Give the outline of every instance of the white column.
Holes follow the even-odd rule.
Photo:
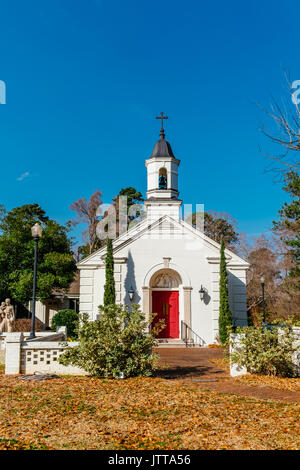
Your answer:
[[[230,374],[233,378],[234,377],[247,374],[247,370],[244,366],[240,366],[240,365],[233,362],[231,358],[230,359]],[[230,337],[230,354],[232,354],[235,352],[239,352],[240,350],[240,339],[242,335],[240,334],[231,334]]]
[[[192,287],[189,286],[185,287],[184,285],[183,289],[184,301],[184,321],[186,325],[190,328],[192,328],[191,319],[191,295]],[[187,334],[187,339],[191,339],[191,333],[190,329],[188,329]]]
[[[143,297],[143,312],[145,315],[146,321],[149,321],[150,316],[151,312],[150,291],[149,287],[145,286],[142,287]]]
[[[23,340],[23,332],[16,332],[14,333],[7,333],[6,338],[6,344],[5,367],[5,375],[20,374],[21,350],[21,344]]]
[[[56,333],[58,333],[62,334],[63,338],[63,341],[66,341],[67,339],[67,327],[65,326],[59,326],[57,327],[56,328]]]

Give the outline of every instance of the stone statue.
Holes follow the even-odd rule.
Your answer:
[[[5,310],[6,306],[5,302],[2,302],[0,306],[0,332],[4,332],[5,331],[6,323],[6,319]]]
[[[12,325],[15,319],[14,307],[12,306],[9,298],[8,297],[5,301],[1,303],[0,310],[0,332],[12,332]]]
[[[7,327],[7,331],[10,332],[12,331],[12,324],[15,320],[15,318],[14,307],[12,306],[9,298],[8,297],[5,301],[6,308],[5,309],[6,319]]]

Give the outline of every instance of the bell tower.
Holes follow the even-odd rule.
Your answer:
[[[177,219],[179,218],[179,211],[182,201],[178,199],[179,194],[178,189],[178,167],[180,163],[179,159],[175,158],[170,144],[165,139],[165,134],[163,126],[163,120],[169,118],[162,113],[157,119],[161,119],[161,125],[160,138],[155,144],[151,156],[145,162],[147,170],[147,189],[145,205],[147,209],[147,216],[153,218],[158,218],[163,215],[167,214]]]

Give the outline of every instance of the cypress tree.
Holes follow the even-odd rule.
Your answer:
[[[220,297],[219,318],[219,335],[220,341],[223,346],[225,345],[228,339],[228,332],[227,328],[232,325],[232,317],[229,305],[228,288],[227,284],[228,280],[226,265],[225,250],[225,246],[224,239],[221,240],[220,255],[220,270],[219,293]]]
[[[114,269],[113,250],[112,243],[112,239],[108,238],[107,241],[106,265],[106,279],[104,289],[104,306],[109,306],[107,305],[115,304],[115,290]]]

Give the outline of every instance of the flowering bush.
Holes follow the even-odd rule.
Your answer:
[[[157,356],[152,353],[152,347],[156,345],[155,337],[162,328],[162,323],[158,322],[150,332],[146,334],[149,324],[137,305],[133,305],[132,310],[122,306],[113,304],[100,308],[101,316],[97,321],[88,321],[88,314],[83,314],[80,319],[80,325],[78,329],[78,337],[80,342],[78,346],[68,348],[59,358],[59,362],[66,365],[72,364],[78,366],[94,376],[102,376],[116,378],[122,377],[151,376]]]
[[[287,327],[281,328],[258,328],[252,327],[238,328],[236,332],[239,336],[232,336],[230,343],[233,347],[233,352],[229,354],[232,362],[246,368],[248,372],[265,375],[269,375],[285,377],[291,377],[296,375],[295,367],[292,362],[293,355],[299,348],[299,344],[297,344],[296,337],[291,327]]]

